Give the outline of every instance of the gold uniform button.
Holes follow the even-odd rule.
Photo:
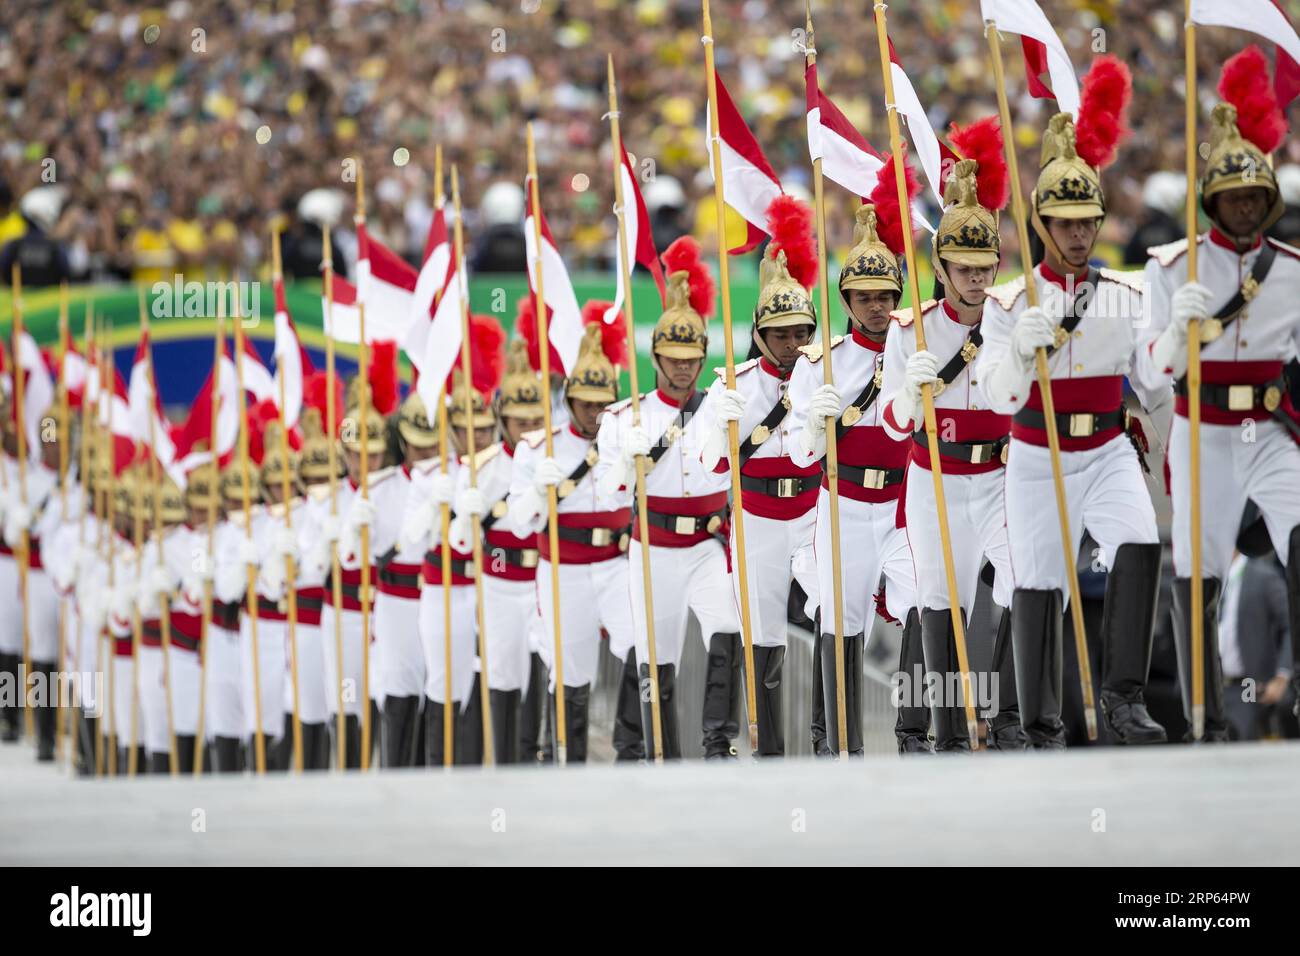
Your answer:
[[[1248,342],[1244,339],[1239,342],[1239,346],[1243,348],[1247,347],[1248,346]]]
[[[1080,338],[1084,335],[1082,330],[1077,330],[1073,332],[1074,338]]]
[[[1080,372],[1084,370],[1083,364],[1076,364],[1074,368],[1075,372]]]

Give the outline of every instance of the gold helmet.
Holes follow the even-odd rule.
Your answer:
[[[187,473],[184,494],[184,503],[190,507],[205,513],[209,507],[220,504],[218,483],[219,477],[216,461],[210,457],[193,468]],[[201,441],[195,444],[195,451],[207,451],[206,442]]]
[[[786,251],[774,249],[770,244],[760,263],[759,270],[760,290],[754,318],[755,333],[764,329],[802,325],[816,325],[816,319],[812,301],[806,287],[791,276],[788,268]]]
[[[1100,178],[1101,169],[1113,161],[1119,140],[1127,133],[1124,122],[1131,91],[1131,77],[1127,66],[1111,55],[1096,57],[1082,84],[1078,124],[1068,112],[1054,115],[1042,137],[1039,175],[1032,196],[1031,223],[1047,250],[1060,259],[1064,258],[1043,221],[1044,217],[1068,219],[1101,219],[1107,214]]]
[[[147,523],[151,521],[154,515],[153,508],[153,489],[148,467],[143,463],[137,463],[125,470],[119,480],[119,487],[126,493],[121,502],[132,521]]]
[[[678,359],[704,359],[708,345],[707,320],[712,311],[714,292],[713,280],[702,260],[699,244],[692,237],[684,236],[672,243],[661,257],[668,270],[667,306],[658,320],[652,335],[652,355]]]
[[[331,441],[325,434],[320,410],[315,407],[305,407],[302,412],[300,423],[304,438],[302,449],[298,457],[298,476],[303,485],[330,479],[330,449]],[[335,467],[341,476],[341,456],[335,456]]]
[[[161,497],[161,518],[164,525],[174,525],[184,522],[187,517],[184,493],[171,476],[164,473]]]
[[[270,488],[281,489],[286,477],[292,486],[296,471],[296,456],[290,447],[287,436],[280,421],[267,422],[263,435],[263,457],[259,474],[264,495]]]
[[[847,292],[851,290],[889,291],[902,296],[902,277],[897,255],[879,236],[877,211],[873,204],[859,206],[855,214],[854,244],[847,256],[839,277],[839,286],[842,296],[847,301]]]
[[[978,179],[979,163],[973,159],[963,159],[956,164],[945,188],[944,198],[946,207],[934,238],[934,252],[936,261],[947,260],[964,266],[996,266],[1000,258],[997,210],[987,208],[980,204],[978,196]]]
[[[618,399],[618,369],[626,362],[626,323],[622,312],[617,313],[614,323],[606,323],[603,316],[613,303],[591,300],[583,306],[584,331],[574,369],[565,382],[565,398],[608,404]]]
[[[360,453],[363,445],[367,454],[378,454],[386,451],[386,424],[383,417],[369,400],[370,393],[368,387],[362,384],[358,378],[354,378],[349,384],[346,399],[346,410],[341,423],[342,444],[349,451]],[[361,403],[361,388],[367,388],[366,416],[363,423]]]
[[[430,420],[424,400],[413,388],[399,408],[397,418],[397,429],[402,440],[408,445],[420,449],[432,447],[437,444],[438,438],[435,426]]]
[[[527,345],[523,340],[515,338],[508,347],[505,372],[497,398],[498,409],[501,416],[529,419],[535,419],[544,416],[543,389],[539,374],[530,366]]]
[[[1270,194],[1268,211],[1259,228],[1260,232],[1277,222],[1286,209],[1272,164],[1271,154],[1279,146],[1286,129],[1285,113],[1278,108],[1264,53],[1253,44],[1225,62],[1218,90],[1227,102],[1218,103],[1212,112],[1209,148],[1205,172],[1199,183],[1202,208],[1211,219],[1215,219],[1210,201],[1215,196],[1230,189],[1260,187]]]
[[[242,470],[238,463],[234,461],[220,472],[219,481],[219,490],[222,498],[237,510],[244,508],[243,477]],[[250,503],[255,490],[250,486]]]
[[[471,314],[470,319],[470,377],[469,381],[470,415],[474,429],[495,426],[496,420],[491,407],[491,400],[501,383],[505,364],[504,352],[505,330],[493,316]],[[450,390],[447,395],[450,422],[453,427],[464,428],[468,425],[465,403],[466,382],[462,365],[459,361],[454,367]]]
[[[449,411],[449,420],[452,428],[465,428],[467,423],[465,403],[465,379],[461,368],[458,364],[452,372],[452,388],[447,398]],[[470,414],[474,428],[484,428],[493,426],[496,422],[489,401],[477,387],[469,387],[469,392],[471,409]]]

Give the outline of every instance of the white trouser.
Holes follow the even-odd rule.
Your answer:
[[[528,630],[537,605],[534,580],[510,580],[486,575],[483,580],[484,598],[484,624],[486,635],[488,670],[488,688],[495,690],[527,690],[530,673]]]
[[[453,700],[461,703],[462,709],[467,705],[476,667],[477,640],[475,615],[476,598],[474,585],[452,585],[450,589],[452,663],[450,676]],[[447,677],[443,585],[426,583],[422,586],[419,607],[419,633],[425,660],[426,676],[424,688],[425,696],[438,703],[444,703]]]
[[[420,599],[400,597],[377,591],[374,609],[373,631],[378,654],[372,657],[371,682],[378,680],[384,694],[396,697],[421,696],[426,682],[426,661],[422,646],[419,620],[421,604]],[[372,698],[376,694],[372,686]]]
[[[147,730],[145,745],[149,752],[165,753],[170,751],[170,740],[164,678],[164,653],[162,647],[142,647],[140,661],[141,705],[146,715],[145,723]],[[195,652],[179,648],[173,645],[168,656],[168,665],[172,703],[172,717],[177,735],[194,735],[197,731],[198,704],[201,669],[199,657]]]
[[[885,603],[890,615],[902,622],[915,603],[915,584],[912,560],[905,531],[897,527],[898,502],[894,500],[877,503],[856,501],[841,494],[839,503],[841,571],[844,620],[843,635],[870,634],[876,613],[875,597],[883,574],[885,581]],[[823,487],[819,493],[814,544],[821,603],[821,630],[823,634],[835,634],[829,491]]]
[[[117,747],[126,748],[132,745],[132,716],[134,711],[136,718],[134,741],[137,746],[143,743],[149,731],[145,724],[145,714],[142,708],[136,709],[136,693],[133,681],[134,675],[134,658],[114,655],[112,670],[113,730],[117,738]]]
[[[43,570],[31,570],[28,576],[29,628],[30,653],[32,661],[43,663],[55,663],[58,657],[59,629],[59,599],[49,575]]]
[[[78,693],[81,704],[88,716],[99,716],[102,703],[99,696],[103,686],[100,676],[107,671],[107,655],[111,653],[110,645],[105,638],[77,615],[78,624],[75,665],[79,674],[78,683]]]
[[[1108,569],[1112,566],[1118,546],[1129,543],[1150,544],[1159,541],[1153,505],[1134,449],[1127,435],[1121,434],[1097,448],[1081,451],[1063,451],[1060,455],[1070,523],[1070,555],[1077,555],[1085,527],[1100,548],[1093,561]],[[1069,594],[1049,448],[1011,440],[1005,487],[1007,527],[1015,589],[1058,590],[1067,606]]]
[[[257,668],[255,674],[251,621],[246,614],[241,616],[240,647],[240,683],[245,735],[255,735],[258,717],[254,702],[260,703],[260,719],[263,736],[278,738],[283,731],[284,722],[283,697],[287,671],[287,622],[257,619]],[[255,675],[257,680],[256,693],[254,683]]]
[[[629,589],[633,584],[639,594],[643,589],[639,568],[634,583],[630,577],[627,557],[621,556],[590,564],[559,564],[563,680],[566,686],[577,687],[594,682],[597,672],[601,628],[608,632],[611,652],[622,661],[633,643],[634,628]],[[549,561],[539,561],[536,585],[536,601],[541,610],[540,625],[536,631],[538,652],[548,668],[550,689],[554,691],[554,619],[551,585],[553,568]]]
[[[1201,484],[1202,576],[1224,580],[1232,560],[1245,500],[1252,499],[1261,511],[1277,556],[1286,563],[1291,530],[1300,523],[1300,448],[1280,424],[1267,419],[1247,425],[1201,425]],[[1175,416],[1168,450],[1173,510],[1172,533],[1175,573],[1185,577],[1191,574],[1189,430],[1186,418]]]
[[[344,714],[350,716],[361,716],[362,654],[361,611],[344,609],[337,616],[333,606],[327,603],[322,608],[320,628],[323,654],[323,670],[322,674],[325,704],[330,715],[337,716],[340,687],[337,664],[339,635],[336,635],[336,619],[341,632],[344,665],[342,693]]]
[[[320,625],[305,625],[301,621],[296,624],[295,634],[299,718],[302,723],[323,723],[327,715],[324,670],[324,652],[322,646],[322,631]],[[283,706],[285,713],[292,714],[294,705],[292,664],[290,660],[286,675]]]
[[[745,565],[751,626],[754,644],[758,646],[785,646],[788,627],[788,603],[791,581],[797,579],[814,607],[818,588],[816,580],[815,560],[812,555],[816,516],[815,506],[802,515],[789,519],[773,519],[747,513],[743,515],[745,538]],[[734,599],[740,605],[740,577],[733,567],[732,582]],[[733,562],[738,560],[734,521],[731,536]]]
[[[18,566],[15,558],[11,555],[0,555],[0,654],[22,654],[21,607]]]
[[[996,573],[993,594],[994,602],[1005,608],[1010,606],[1012,582],[1004,502],[1005,472],[998,470],[980,474],[943,474],[944,492],[960,607],[969,615],[974,606],[982,563],[986,557],[993,565]],[[918,609],[943,610],[951,607],[936,505],[932,472],[913,463],[909,467],[906,490],[906,529],[915,569]]]
[[[244,719],[243,694],[240,682],[241,654],[241,632],[210,624],[205,651],[208,656],[205,697],[205,736],[210,739],[215,737],[242,738],[253,718]]]
[[[655,625],[657,665],[676,664],[681,658],[690,610],[697,617],[706,651],[712,634],[740,633],[738,609],[722,545],[716,539],[710,538],[686,548],[650,547],[652,590]],[[634,540],[629,546],[628,590],[630,594],[638,665],[649,661],[646,626],[641,544]]]

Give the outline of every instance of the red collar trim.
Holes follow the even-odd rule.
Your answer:
[[[851,331],[851,336],[854,342],[864,348],[876,352],[883,352],[885,345],[883,342],[877,343],[871,339],[859,329],[857,325],[853,325]]]
[[[759,366],[763,371],[772,376],[781,380],[789,379],[790,371],[784,371],[779,367],[770,362],[766,356],[760,356]]]
[[[676,408],[681,407],[681,402],[670,397],[661,389],[657,388],[656,393],[662,402],[670,406]]]
[[[1055,284],[1063,290],[1067,290],[1067,284],[1070,280],[1065,276],[1059,275],[1044,262],[1038,266],[1042,278],[1046,281]],[[1073,281],[1075,285],[1082,281],[1082,277],[1075,277]],[[1085,266],[1084,274],[1085,278],[1089,269]]]
[[[515,446],[504,440],[501,443],[504,454],[510,458],[514,458]]]
[[[401,467],[402,472],[405,477],[410,478],[412,473],[412,469],[409,463],[403,463]]]
[[[589,442],[593,440],[581,434],[575,427],[571,419],[567,426],[567,430],[573,435],[583,441]]]
[[[1225,234],[1216,226],[1212,228],[1209,234],[1209,239],[1212,243],[1235,253],[1240,254],[1258,248],[1262,242],[1262,236],[1257,236],[1254,242],[1248,249],[1244,250],[1239,249],[1237,243]]]
[[[355,491],[359,490],[359,483],[350,476],[348,478],[348,483],[351,489],[351,490]]]

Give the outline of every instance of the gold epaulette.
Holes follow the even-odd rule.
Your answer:
[[[320,502],[329,500],[330,494],[330,483],[327,481],[307,486],[307,497],[314,501]]]
[[[385,467],[369,473],[367,476],[367,490],[385,481],[401,471],[401,466],[395,465]]]
[[[1284,253],[1294,258],[1300,259],[1300,248],[1291,245],[1271,237],[1266,240],[1279,251]]]
[[[618,413],[629,407],[631,403],[631,397],[610,404],[603,409],[602,414],[609,413]],[[640,397],[643,401],[647,397],[649,393],[642,393]]]
[[[521,434],[521,440],[530,448],[535,449],[543,443],[546,435],[545,428],[537,429]],[[559,427],[553,429],[552,434],[558,433]]]
[[[500,452],[503,446],[501,442],[496,442],[476,452],[474,458],[474,464],[476,469],[480,469]],[[468,463],[468,456],[462,456],[462,463]]]
[[[823,346],[821,342],[815,342],[805,346],[801,346],[799,350],[811,363],[815,364],[819,362],[823,354]],[[831,346],[832,350],[844,340],[844,335],[837,335],[832,337]]]
[[[1144,274],[1139,271],[1124,271],[1105,268],[1098,270],[1102,279],[1124,286],[1141,295],[1144,291]]]
[[[1187,251],[1188,239],[1184,237],[1172,242],[1161,245],[1150,247],[1146,250],[1148,255],[1156,259],[1163,268],[1171,265]],[[1198,243],[1202,240],[1198,237]]]
[[[759,364],[760,359],[749,359],[741,364],[735,366],[735,373],[738,375],[755,367]],[[726,366],[721,366],[714,369],[715,373],[719,379],[725,380],[726,374]]]
[[[1015,303],[1025,291],[1025,279],[1023,275],[1008,282],[1000,284],[985,290],[987,296],[997,302],[1004,310],[1009,311],[1013,308]]]
[[[914,320],[914,310],[910,307],[896,310],[890,312],[890,317],[902,327],[907,327],[911,325]],[[938,300],[932,299],[928,299],[922,302],[921,309],[921,314],[924,315],[930,312],[939,304]]]

